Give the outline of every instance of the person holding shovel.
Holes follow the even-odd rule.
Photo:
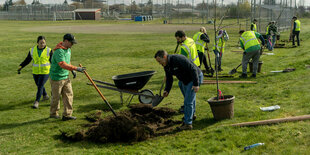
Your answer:
[[[50,63],[50,59],[52,55],[52,50],[48,47],[46,45],[46,40],[44,36],[38,36],[37,41],[37,45],[31,48],[30,49],[27,56],[23,62],[20,65],[18,69],[18,74],[20,74],[20,71],[32,61],[33,61],[32,67],[32,71],[34,80],[37,87],[36,99],[32,107],[36,109],[39,107],[39,103],[42,96],[43,94],[43,100],[47,100],[50,98],[49,97],[44,86],[47,81],[49,77]]]
[[[206,55],[204,54],[205,50],[206,47],[207,49],[207,43],[211,42],[210,41],[210,40],[206,32],[206,31],[205,27],[201,27],[199,32],[198,32],[193,36],[194,42],[195,40],[196,48],[198,53],[200,64],[199,68],[201,68],[202,64],[203,63],[205,67],[206,71],[206,75],[207,74],[211,73],[211,69],[210,71],[209,67],[207,63]]]
[[[50,80],[52,92],[52,97],[50,111],[50,118],[59,118],[59,116],[58,112],[60,108],[60,98],[62,95],[62,98],[64,106],[64,110],[62,118],[63,121],[70,120],[74,120],[77,118],[73,116],[72,115],[73,109],[72,105],[73,101],[73,94],[71,82],[68,75],[69,75],[69,71],[71,71],[75,70],[81,72],[82,72],[86,69],[83,67],[77,67],[70,64],[71,54],[71,47],[75,44],[77,43],[74,36],[71,34],[65,34],[63,38],[63,41],[56,45],[54,49],[54,53],[52,57],[51,62],[50,76],[51,80]]]
[[[173,81],[173,75],[176,76],[179,81],[179,87],[184,97],[184,117],[183,124],[177,129],[182,130],[189,130],[193,128],[192,126],[193,118],[195,113],[196,103],[196,94],[199,90],[199,87],[203,79],[203,75],[201,71],[194,63],[184,56],[176,54],[177,55],[168,55],[167,51],[162,50],[158,50],[154,57],[158,63],[164,67],[166,80],[166,85],[164,90],[163,97],[167,97],[172,87]]]
[[[275,21],[271,21],[267,27],[266,33],[267,37],[267,40],[271,40],[271,43],[269,48],[272,52],[273,51],[275,44],[276,40],[276,36],[278,32],[277,33],[277,29]]]
[[[224,70],[221,68],[223,53],[224,53],[226,41],[228,41],[229,37],[227,32],[225,31],[227,30],[221,30],[218,32],[218,36],[216,38],[216,42],[214,48],[213,46],[213,50],[216,56],[218,52],[219,53],[218,64],[218,71],[220,72]]]
[[[240,43],[241,47],[244,51],[242,61],[242,75],[238,76],[241,78],[247,78],[247,64],[248,64],[250,59],[252,59],[253,65],[253,72],[252,77],[256,77],[260,55],[260,51],[261,47],[259,42],[257,38],[261,39],[261,43],[264,47],[265,43],[264,39],[260,33],[252,31],[247,31],[241,30],[239,31],[240,37]]]
[[[193,39],[186,36],[184,31],[179,30],[175,33],[175,37],[177,41],[177,43],[181,45],[181,47],[178,54],[181,54],[185,56],[197,66],[200,66],[200,63],[198,54],[195,43]]]

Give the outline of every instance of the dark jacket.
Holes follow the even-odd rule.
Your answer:
[[[200,39],[207,43],[211,42],[210,41],[209,36],[205,33],[203,33],[200,37]]]
[[[193,82],[193,86],[199,86],[198,77],[198,76],[201,72],[199,68],[191,61],[186,57],[182,55],[176,54],[178,55],[168,55],[167,57],[168,61],[166,66],[164,68],[166,76],[166,84],[165,91],[170,92],[173,82],[173,75],[174,75],[182,82],[186,85],[190,82],[192,81]]]

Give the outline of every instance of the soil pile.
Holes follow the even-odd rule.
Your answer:
[[[180,121],[174,121],[170,118],[177,113],[172,109],[164,107],[154,108],[150,105],[140,104],[130,106],[130,110],[119,112],[116,117],[114,115],[107,117],[103,119],[98,119],[94,124],[88,125],[90,126],[88,130],[75,133],[70,133],[62,132],[62,136],[73,141],[88,140],[96,142],[100,142],[104,143],[109,142],[127,142],[142,141],[152,137],[163,135],[174,131],[174,125],[183,123]],[[97,116],[100,114],[96,114]]]

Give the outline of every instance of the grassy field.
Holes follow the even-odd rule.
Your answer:
[[[73,115],[79,118],[75,121],[65,121],[49,119],[49,101],[40,102],[40,109],[32,109],[31,106],[35,99],[36,88],[31,73],[31,65],[26,66],[18,76],[17,71],[19,65],[25,58],[30,48],[36,44],[37,35],[44,35],[47,39],[48,46],[53,48],[62,39],[63,33],[52,32],[48,33],[26,32],[21,29],[42,26],[51,26],[107,24],[103,22],[70,21],[58,22],[40,22],[0,21],[0,77],[1,81],[0,90],[0,154],[241,154],[308,154],[310,142],[310,121],[285,123],[265,126],[236,128],[228,126],[230,124],[249,121],[253,121],[310,114],[310,84],[309,80],[310,69],[306,69],[305,65],[310,65],[309,45],[308,45],[310,34],[310,20],[302,18],[301,47],[275,49],[273,56],[262,55],[261,59],[263,63],[262,71],[254,80],[258,84],[219,84],[224,95],[235,95],[235,114],[233,119],[218,122],[214,121],[207,99],[216,96],[216,85],[202,85],[197,97],[197,120],[193,123],[194,129],[190,131],[184,131],[151,139],[146,141],[133,143],[115,143],[101,144],[84,141],[80,142],[63,141],[60,137],[60,130],[69,129],[81,129],[83,124],[87,123],[84,116],[96,110],[105,110],[103,117],[112,114],[93,87],[87,86],[88,79],[84,75],[79,73],[77,78],[72,80],[74,95],[74,111]],[[80,64],[87,67],[87,71],[92,78],[112,83],[112,76],[140,71],[151,70],[157,71],[144,88],[151,89],[154,93],[158,93],[164,74],[162,67],[153,58],[155,52],[159,49],[164,49],[173,54],[176,41],[173,32],[169,33],[137,34],[99,34],[75,33],[78,44],[72,47],[72,65]],[[241,62],[242,55],[230,51],[236,49],[238,39],[237,28],[227,28],[230,37],[223,59],[223,75],[227,73]],[[183,98],[175,80],[173,88],[168,98],[164,99],[160,106],[166,106],[177,110],[183,102]],[[128,108],[120,103],[119,93],[105,89],[100,89],[117,112]],[[262,112],[258,107],[280,105],[281,109],[271,112]],[[259,142],[265,143],[265,145],[244,152],[242,147]],[[282,70],[289,67],[295,67],[296,71],[289,73],[269,73],[274,70]],[[125,24],[128,26],[138,24],[131,22],[108,22],[117,25]],[[281,33],[282,40],[288,38],[288,31]],[[215,37],[212,29],[208,29],[211,38]],[[195,31],[187,31],[188,36],[192,37]],[[47,81],[46,88],[50,93],[50,83]],[[132,105],[138,103],[138,99],[134,98]],[[183,116],[179,115],[174,118],[179,121]],[[239,81],[237,73],[234,78]],[[215,54],[211,53],[212,61]],[[201,26],[197,24],[197,30]]]

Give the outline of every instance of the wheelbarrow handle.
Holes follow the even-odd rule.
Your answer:
[[[84,73],[95,88],[101,97],[105,102],[108,106],[114,115],[117,116],[115,112],[112,107],[108,102],[99,89],[92,79],[86,71],[85,70],[83,71]],[[81,66],[83,65],[79,64],[80,67],[83,67]]]

